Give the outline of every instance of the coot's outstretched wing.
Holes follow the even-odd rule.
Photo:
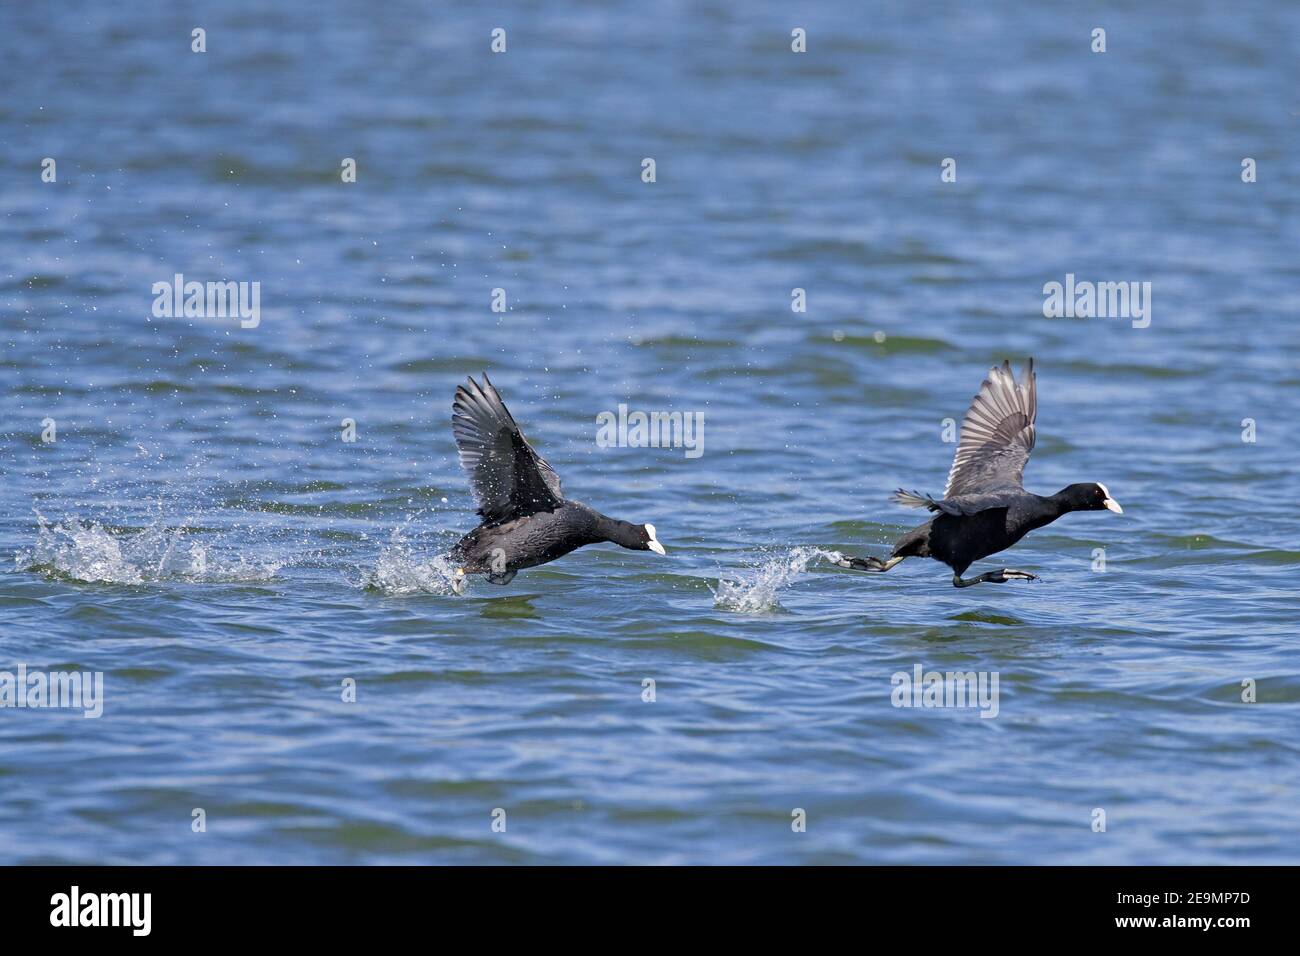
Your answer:
[[[458,386],[452,408],[452,425],[462,467],[468,475],[480,515],[490,522],[556,509],[564,499],[560,479],[552,467],[531,448],[485,373],[482,387],[470,376],[466,385]]]
[[[1023,371],[1021,383],[1016,383],[1009,362],[991,369],[963,420],[958,447],[948,477],[943,498],[947,499],[1008,491],[1023,491],[1023,470],[1035,442],[1036,394],[1036,377],[1032,357]]]

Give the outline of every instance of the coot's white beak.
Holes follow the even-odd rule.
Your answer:
[[[1123,514],[1122,508],[1116,501],[1111,498],[1108,488],[1105,485],[1098,482],[1095,486],[1103,493],[1103,506],[1114,513]]]
[[[645,524],[644,527],[649,537],[647,544],[648,548],[658,554],[662,555],[666,555],[666,550],[662,544],[656,539],[656,530],[652,524]]]
[[[465,593],[466,583],[466,578],[465,571],[458,567],[454,572],[452,582],[452,590],[458,595]]]

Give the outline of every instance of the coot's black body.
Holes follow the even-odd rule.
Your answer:
[[[1096,484],[1086,483],[1071,486],[1053,496],[1043,497],[1026,492],[1004,506],[988,507],[970,514],[939,513],[935,518],[900,538],[891,555],[898,557],[930,557],[948,565],[958,577],[975,561],[1010,548],[1031,531],[1049,524],[1068,511],[1105,508],[1106,495]]]
[[[519,570],[547,563],[589,544],[612,542],[635,550],[648,550],[649,537],[646,527],[609,518],[578,502],[564,501],[552,511],[542,511],[511,518],[498,523],[484,523],[463,537],[451,554],[464,573],[484,573],[492,583],[504,583]]]
[[[1107,509],[1123,513],[1103,484],[1089,483],[1074,484],[1046,498],[1026,491],[1022,484],[1023,469],[1036,438],[1036,377],[1031,358],[1018,385],[1007,362],[991,370],[963,421],[961,437],[942,499],[917,493],[898,490],[893,500],[908,507],[924,507],[938,513],[931,521],[908,532],[897,541],[889,559],[845,557],[838,562],[844,567],[874,572],[886,572],[908,557],[930,557],[953,568],[953,586],[966,587],[983,581],[1000,583],[1013,579],[1034,580],[1036,575],[1006,567],[965,580],[961,576],[973,562],[1011,547],[1026,534],[1072,511]]]
[[[485,574],[491,583],[505,585],[519,570],[547,563],[586,545],[609,541],[633,550],[666,551],[656,539],[654,525],[638,525],[605,516],[586,505],[564,498],[560,480],[553,468],[531,448],[485,373],[481,387],[472,377],[456,390],[452,421],[462,466],[468,475],[484,522],[459,541],[448,556],[456,563],[455,584],[459,592],[466,574]]]

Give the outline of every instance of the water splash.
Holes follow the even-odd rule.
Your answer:
[[[364,575],[361,582],[362,587],[389,595],[430,594],[455,594],[454,577],[455,568],[443,553],[429,558],[427,550],[408,541],[404,533],[405,524],[393,531],[388,543],[377,557],[375,567]]]
[[[753,566],[738,580],[720,578],[716,588],[712,588],[716,608],[744,613],[763,613],[781,609],[777,593],[802,574],[816,561],[823,560],[833,563],[841,559],[840,553],[812,547],[798,547],[765,558]]]
[[[79,582],[139,585],[167,581],[198,583],[259,583],[272,580],[284,562],[270,559],[255,560],[242,553],[229,558],[211,553],[220,542],[202,542],[183,527],[170,527],[160,521],[140,529],[121,529],[106,527],[97,521],[85,522],[73,515],[53,524],[37,511],[39,530],[32,549],[15,555],[18,569],[37,572],[53,578]]]

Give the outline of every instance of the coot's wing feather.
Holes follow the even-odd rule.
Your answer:
[[[563,502],[563,494],[560,479],[552,467],[532,449],[485,373],[481,387],[471,376],[465,385],[458,386],[452,408],[452,425],[462,467],[468,475],[481,514],[488,522],[555,509]]]
[[[1021,382],[1017,383],[1008,362],[991,369],[963,420],[959,443],[946,483],[944,499],[1000,491],[1023,490],[1023,469],[1035,444],[1036,378],[1032,357],[1023,371]]]

